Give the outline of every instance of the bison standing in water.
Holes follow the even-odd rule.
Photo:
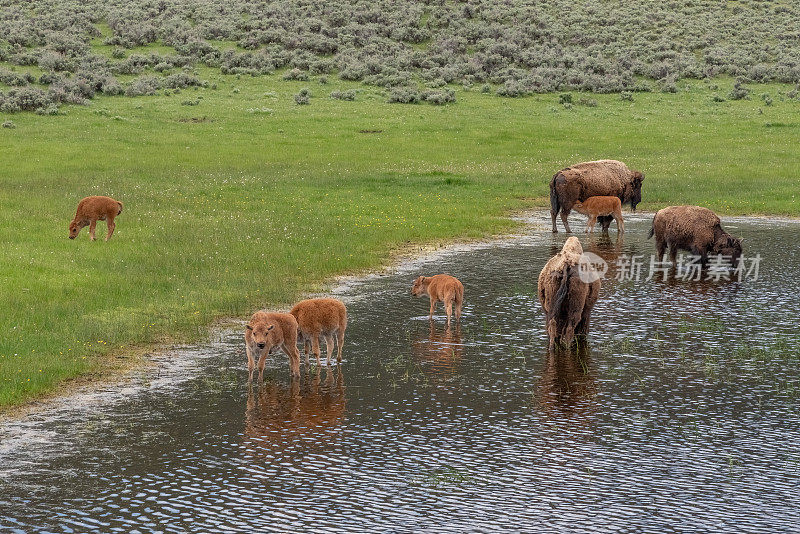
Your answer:
[[[721,255],[730,259],[731,265],[735,267],[742,252],[741,239],[732,236],[722,229],[719,217],[711,210],[697,206],[671,206],[659,210],[654,217],[653,222],[648,238],[655,236],[658,261],[662,261],[667,247],[669,247],[671,263],[675,264],[678,250],[685,250],[700,257],[702,266],[707,264],[709,255]]]
[[[558,343],[569,349],[575,336],[585,337],[588,333],[590,314],[598,298],[601,282],[593,266],[584,258],[582,246],[576,237],[569,237],[562,250],[548,261],[539,275],[538,284],[539,299],[545,314],[545,323],[549,338],[549,349],[553,351]]]
[[[593,196],[615,196],[623,203],[630,203],[633,212],[641,199],[641,188],[644,177],[643,173],[628,168],[624,163],[614,160],[601,160],[575,164],[554,174],[550,184],[552,231],[557,233],[556,218],[560,212],[565,229],[569,233],[568,215],[576,202],[582,202]],[[605,231],[611,223],[611,217],[601,217],[600,221]]]

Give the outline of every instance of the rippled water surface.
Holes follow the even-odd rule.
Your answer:
[[[348,303],[350,319],[342,366],[309,370],[293,384],[284,355],[269,360],[265,382],[249,388],[241,333],[231,333],[207,347],[180,350],[157,374],[145,373],[120,391],[117,385],[84,397],[74,406],[64,406],[0,427],[0,531],[41,532],[219,532],[268,530],[397,531],[583,530],[657,532],[682,531],[797,531],[800,520],[800,391],[798,353],[800,225],[791,222],[731,219],[725,227],[745,239],[746,254],[762,256],[757,282],[616,281],[614,261],[622,254],[651,255],[653,242],[645,240],[650,218],[631,218],[624,239],[579,236],[584,246],[612,263],[595,311],[588,347],[575,355],[548,356],[535,281],[545,261],[562,246],[566,234],[537,233],[484,248],[447,253],[346,287],[339,296]],[[442,316],[429,325],[426,302],[409,296],[414,276],[439,272],[456,274],[465,285],[465,315],[461,329],[445,330]]]

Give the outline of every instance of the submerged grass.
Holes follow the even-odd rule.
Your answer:
[[[508,100],[469,91],[459,91],[455,106],[388,104],[382,90],[338,82],[322,91],[360,88],[356,103],[313,95],[308,106],[296,106],[292,95],[310,83],[218,75],[209,69],[197,74],[213,83],[209,88],[141,98],[99,97],[88,107],[69,107],[62,116],[14,115],[15,129],[0,129],[0,149],[4,163],[0,178],[0,280],[3,312],[0,316],[0,406],[16,404],[51,390],[65,380],[97,369],[104,356],[148,343],[196,339],[216,317],[246,315],[257,307],[287,304],[334,274],[370,268],[386,261],[389,252],[410,243],[476,237],[509,230],[514,223],[502,216],[511,210],[546,204],[547,184],[554,171],[572,162],[609,157],[621,159],[646,172],[643,209],[683,203],[701,204],[724,213],[799,215],[796,152],[800,137],[800,103],[782,97],[788,86],[763,86],[759,91],[774,94],[774,104],[764,108],[760,100],[712,102],[712,90],[698,83],[673,94],[637,94],[633,102],[611,95],[592,95],[599,105],[564,108],[555,94]],[[86,229],[75,242],[67,240],[67,226],[80,197],[105,193],[126,203],[111,242],[89,243]]]

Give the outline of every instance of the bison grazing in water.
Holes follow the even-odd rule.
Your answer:
[[[580,242],[576,237],[569,237],[562,250],[548,261],[539,275],[538,284],[539,299],[545,314],[545,324],[549,339],[549,348],[552,352],[558,344],[567,348],[571,346],[574,336],[587,336],[591,311],[598,298],[601,282],[592,265],[585,259]]]
[[[742,252],[741,239],[733,237],[722,229],[719,217],[711,210],[697,206],[671,206],[659,210],[654,217],[653,222],[648,238],[655,236],[658,260],[662,261],[667,247],[669,247],[671,263],[675,264],[678,250],[685,250],[700,257],[702,266],[707,263],[709,255],[721,255],[730,258],[732,267],[736,265]]]
[[[641,172],[629,169],[624,163],[614,160],[601,160],[581,163],[563,169],[554,175],[550,184],[551,209],[553,232],[557,232],[556,217],[560,213],[566,231],[571,232],[568,223],[568,215],[576,202],[582,202],[593,196],[615,196],[623,203],[629,202],[633,211],[641,200],[641,188],[644,176]],[[604,231],[610,226],[611,217],[600,217]]]

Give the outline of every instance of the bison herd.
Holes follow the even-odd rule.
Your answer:
[[[337,359],[341,363],[347,317],[345,305],[337,299],[317,298],[300,301],[287,313],[256,311],[246,326],[245,342],[250,380],[257,366],[262,379],[266,356],[281,349],[288,357],[291,375],[300,376],[300,354],[296,343],[302,342],[305,349],[305,364],[309,364],[309,353],[313,352],[320,366],[320,342],[325,339],[328,365],[336,345]],[[612,220],[616,220],[619,234],[625,232],[620,205],[628,203],[633,211],[640,202],[644,174],[614,160],[600,160],[576,164],[557,172],[550,181],[550,200],[553,232],[557,233],[556,218],[560,214],[565,230],[571,232],[567,217],[573,209],[588,216],[587,233],[598,221],[606,232]],[[580,241],[574,236],[568,238],[562,249],[545,264],[538,278],[538,295],[543,310],[550,351],[568,347],[588,334],[591,312],[599,297],[601,278],[584,254]],[[742,240],[732,236],[722,229],[719,218],[711,210],[696,206],[672,206],[661,209],[655,214],[648,238],[655,236],[656,256],[660,262],[668,248],[673,266],[678,250],[685,250],[699,257],[704,267],[711,256],[723,256],[734,266],[742,255]],[[462,283],[451,275],[439,274],[434,276],[419,276],[413,283],[411,294],[418,297],[427,296],[430,301],[430,321],[438,301],[444,302],[448,328],[454,311],[456,323],[461,319],[464,291]],[[95,240],[95,226],[98,219],[107,221],[109,240],[115,228],[114,218],[122,212],[122,203],[109,197],[91,196],[81,200],[69,229],[69,239],[74,239],[83,227],[90,226],[90,239]]]
[[[645,174],[628,168],[624,163],[613,160],[600,160],[573,165],[556,173],[550,183],[552,230],[557,233],[556,218],[560,214],[566,231],[570,232],[567,217],[572,209],[589,216],[588,232],[594,227],[595,221],[600,220],[604,231],[608,229],[612,216],[616,219],[620,235],[624,230],[620,207],[624,203],[629,203],[633,211],[641,200],[641,189]],[[545,326],[548,334],[550,351],[558,347],[569,348],[575,339],[587,336],[590,314],[598,296],[601,282],[592,265],[583,256],[578,238],[570,237],[560,252],[550,259],[541,271],[538,282],[539,298],[545,314]],[[674,267],[678,250],[684,250],[699,257],[702,267],[707,264],[710,256],[719,256],[729,259],[731,266],[735,267],[742,253],[742,240],[732,236],[722,229],[719,217],[709,209],[697,206],[670,206],[660,210],[655,214],[648,238],[655,236],[657,259],[662,262],[667,247]]]

